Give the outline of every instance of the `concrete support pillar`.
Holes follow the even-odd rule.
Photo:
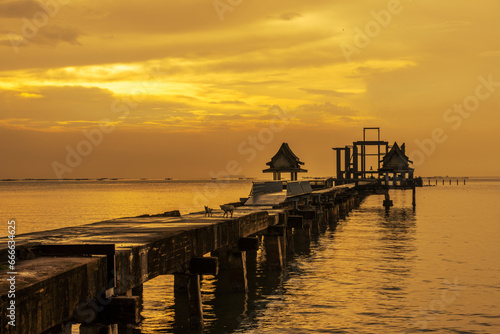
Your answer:
[[[189,307],[189,311],[190,329],[203,329],[204,325],[202,306],[201,292],[200,281],[200,275],[189,275],[188,293]]]
[[[80,327],[80,334],[118,334],[118,325],[116,324],[109,325],[93,324],[81,324]]]
[[[241,251],[236,248],[231,249],[227,248],[223,248],[213,252],[212,255],[217,257],[219,261],[219,272],[217,276],[217,282],[216,293],[236,293],[241,292],[243,293],[248,292],[247,271],[246,264],[246,251]]]
[[[360,204],[361,204],[361,200],[359,196],[360,195],[356,195],[354,198],[354,206],[355,208],[359,208]]]
[[[325,207],[321,206],[320,209],[321,211],[319,223],[320,225],[320,230],[323,234],[327,229],[328,225],[328,217],[329,209],[328,209]]]
[[[343,198],[342,201],[338,204],[339,206],[339,218],[341,219],[345,219],[347,216],[348,215],[346,202]]]
[[[289,227],[287,227],[285,232],[286,244],[286,257],[290,259],[294,256],[295,252],[293,234],[293,228]]]
[[[328,210],[328,218],[327,223],[329,228],[332,230],[336,229],[338,220],[338,206],[332,204]]]
[[[174,274],[174,319],[176,327],[183,328],[189,327],[189,317],[188,295],[189,279],[189,275],[182,273]]]
[[[415,210],[416,207],[416,190],[415,185],[412,189],[412,205]]]
[[[139,297],[139,306],[140,310],[138,311],[142,312],[143,308],[143,293],[144,289],[143,284],[140,285],[132,289],[132,296],[136,296]]]
[[[383,205],[385,208],[387,212],[389,210],[392,205],[393,207],[393,202],[390,198],[390,197],[388,189],[385,194],[385,198],[383,202]]]
[[[138,330],[135,325],[125,324],[118,324],[118,334],[137,334],[138,332]]]
[[[218,259],[213,257],[196,257],[191,259],[187,273],[180,273],[174,274],[174,291],[175,313],[175,322],[182,325],[185,319],[189,319],[189,328],[197,330],[204,328],[200,282],[201,280],[201,275],[205,274],[216,275],[218,272]],[[188,305],[186,306],[186,300]]]
[[[177,273],[179,274],[174,274],[174,295],[176,296],[178,295],[182,297],[187,296],[189,283],[189,275],[182,273]]]
[[[310,251],[311,236],[310,221],[304,220],[300,227],[294,227],[294,232],[293,236],[294,242],[294,249],[297,254],[308,254]]]
[[[286,252],[286,246],[283,241],[284,230],[284,226],[270,226],[267,232],[264,236],[264,244],[266,252],[266,258],[268,267],[279,270],[283,269],[285,261],[284,256],[286,253],[282,251],[285,250]]]
[[[311,230],[311,234],[314,236],[316,236],[320,234],[320,226],[319,221],[320,217],[318,216],[317,215],[315,219],[311,219],[310,222]]]
[[[72,324],[70,323],[65,323],[67,324],[62,324],[54,327],[49,330],[43,332],[42,334],[51,334],[55,333],[60,334],[71,334],[72,330]]]
[[[338,204],[332,204],[331,215],[331,223],[335,223],[339,221],[339,216],[340,208]]]

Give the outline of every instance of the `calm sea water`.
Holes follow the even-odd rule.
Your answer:
[[[204,333],[460,333],[500,333],[500,183],[498,179],[488,182],[482,180],[462,185],[417,188],[417,209],[413,212],[410,192],[392,191],[391,196],[395,205],[387,215],[381,206],[382,196],[370,196],[334,230],[329,230],[314,241],[311,248],[290,260],[286,272],[281,274],[264,268],[265,251],[259,251],[249,266],[249,295],[215,296],[217,280],[205,275],[202,285],[206,326]],[[0,182],[0,215],[6,219],[16,217],[21,232],[27,232],[98,221],[110,218],[160,212],[178,208],[202,207],[204,201],[212,206],[237,199],[248,194],[251,181],[241,180],[219,189],[214,181],[142,181],[130,182],[112,181],[101,183],[95,181],[55,182]],[[143,321],[136,333],[189,333],[181,316],[184,310],[174,304],[172,276],[163,276],[145,283]]]

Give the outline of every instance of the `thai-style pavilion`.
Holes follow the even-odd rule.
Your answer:
[[[394,186],[404,186],[405,180],[409,179],[413,179],[414,169],[410,167],[410,163],[412,163],[406,155],[405,152],[405,143],[401,147],[395,142],[389,152],[385,155],[381,161],[382,166],[379,170],[379,176],[385,178],[386,182],[388,182],[389,178],[392,178]]]
[[[273,173],[273,180],[281,180],[281,173],[290,173],[292,181],[296,181],[298,178],[297,174],[303,172],[307,172],[307,170],[300,167],[305,164],[294,154],[287,143],[283,143],[278,151],[271,159],[272,160],[266,164],[270,167],[262,171],[265,173]]]

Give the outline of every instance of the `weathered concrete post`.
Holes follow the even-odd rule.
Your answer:
[[[201,292],[200,281],[200,275],[189,275],[188,291],[189,309],[189,313],[190,325],[191,329],[202,329],[204,326],[202,306]]]
[[[338,206],[337,206],[332,203],[329,204],[328,213],[328,224],[331,229],[335,228],[337,226],[338,218]]]
[[[175,320],[176,326],[181,327],[188,327],[189,325],[188,287],[189,285],[189,275],[185,273],[174,274],[174,304]]]
[[[336,223],[337,222],[339,221],[340,213],[340,206],[338,204],[334,204],[333,207],[333,221],[334,219]]]
[[[326,231],[327,225],[328,213],[328,209],[322,205],[320,203],[317,208],[318,211],[319,209],[319,213],[317,213],[318,220],[320,232],[323,233]]]
[[[319,217],[315,215],[315,217],[314,219],[310,219],[311,230],[311,234],[315,236],[316,236],[320,234]]]
[[[280,270],[284,268],[286,250],[286,246],[283,241],[284,239],[285,230],[284,226],[274,225],[276,226],[269,226],[264,237],[264,243],[266,254],[267,265],[271,268]]]
[[[174,274],[174,292],[175,314],[176,322],[183,323],[183,319],[189,319],[189,326],[193,329],[203,329],[203,313],[201,301],[200,279],[200,275],[180,274]]]
[[[247,272],[246,263],[246,251],[235,247],[231,248],[225,247],[211,253],[219,259],[219,272],[217,276],[217,282],[216,293],[243,293],[248,292]],[[258,248],[258,239],[256,239],[257,243]]]
[[[383,205],[385,208],[387,212],[393,205],[393,201],[390,199],[389,190],[387,190],[384,195],[385,195],[385,198],[383,202]]]
[[[293,228],[288,226],[286,226],[285,235],[286,257],[292,259],[295,253],[295,250],[293,236]]]
[[[174,274],[174,295],[184,296],[187,295],[189,282],[189,275],[184,273],[178,273]]]
[[[359,195],[355,195],[354,198],[354,208],[359,208],[360,204],[361,200],[360,202],[360,198]]]
[[[203,318],[201,293],[200,276],[204,274],[217,275],[218,271],[218,259],[213,257],[196,257],[191,259],[187,272],[174,274],[174,296],[176,316],[176,322],[182,323],[182,319],[189,318],[189,324],[192,329],[201,329],[204,327]],[[187,309],[185,304],[186,299],[188,304]],[[189,313],[185,314],[186,308]]]
[[[302,216],[290,216],[288,220],[289,226],[293,227],[293,231],[294,231],[293,235],[294,247],[296,253],[301,254],[307,254],[310,249],[310,244],[311,238],[310,225],[308,220],[304,220]]]
[[[118,334],[118,325],[116,324],[109,325],[93,324],[81,324],[80,327],[80,334]]]
[[[412,191],[412,205],[415,210],[416,204],[416,188],[417,187],[413,186]]]
[[[42,334],[50,334],[54,333],[61,334],[71,334],[72,332],[72,324],[70,323],[65,323],[67,324],[62,324],[54,327],[49,330],[43,332]]]
[[[348,214],[346,202],[345,198],[342,197],[340,200],[341,201],[339,204],[339,215],[340,219],[344,219],[346,218]]]

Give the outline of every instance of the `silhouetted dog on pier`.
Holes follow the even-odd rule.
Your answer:
[[[231,217],[233,216],[234,206],[232,205],[220,205],[220,207],[224,212],[223,217],[228,217],[229,219],[229,213],[231,213]]]
[[[209,206],[204,206],[205,210],[205,217],[208,217],[206,216],[211,217],[212,215],[212,210],[214,209],[207,207]]]

